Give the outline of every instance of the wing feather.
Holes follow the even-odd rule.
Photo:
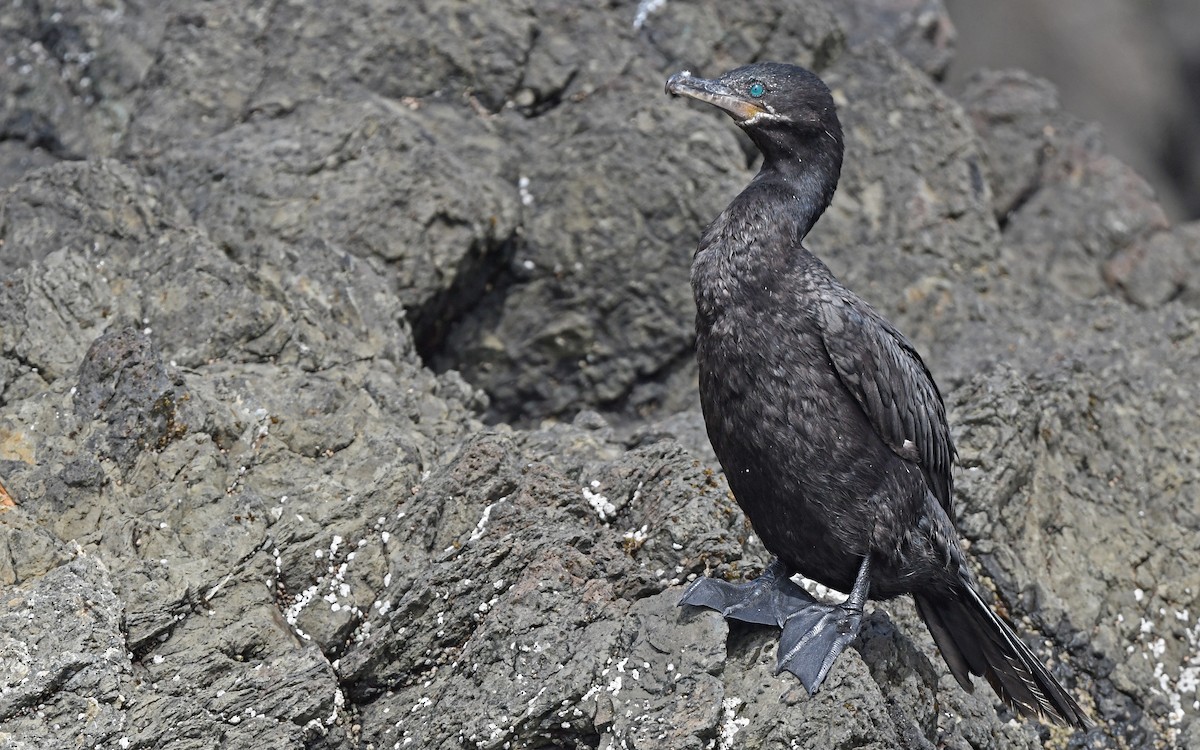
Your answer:
[[[955,452],[940,392],[919,354],[899,331],[863,301],[849,294],[831,295],[821,307],[823,343],[839,378],[861,407],[880,438],[899,457],[917,464],[924,474],[931,492],[953,519],[951,466]]]

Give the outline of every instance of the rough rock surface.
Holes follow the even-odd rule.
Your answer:
[[[1061,111],[1050,86],[1019,72],[982,73],[955,99],[935,83],[952,53],[953,28],[939,2],[604,3],[520,2],[102,4],[10,2],[0,13],[0,331],[0,747],[240,748],[1193,747],[1200,736],[1200,383],[1200,228],[1169,225],[1144,181],[1106,153],[1093,128]],[[768,56],[815,66],[829,80],[843,113],[849,148],[842,188],[810,245],[915,340],[944,388],[959,448],[959,524],[984,584],[1097,722],[1087,733],[1013,721],[984,686],[968,695],[951,678],[907,599],[873,604],[861,637],[812,699],[792,677],[773,675],[777,632],[675,607],[683,583],[697,575],[754,576],[769,559],[726,491],[696,411],[688,263],[699,230],[754,173],[752,150],[723,116],[662,95],[665,75],[683,67],[709,73]]]
[[[1021,67],[1053,81],[1060,89],[1064,108],[1090,119],[1099,119],[1110,151],[1129,163],[1154,186],[1161,204],[1171,217],[1200,217],[1200,145],[1194,135],[1200,120],[1200,97],[1195,96],[1200,77],[1200,8],[1198,0],[1164,0],[1148,3],[1131,3],[1120,0],[1014,0],[1002,4],[983,0],[946,0],[959,32],[958,52],[948,74],[952,85],[957,86],[980,67]]]

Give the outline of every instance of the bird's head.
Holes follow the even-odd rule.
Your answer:
[[[830,89],[814,74],[799,66],[781,63],[762,62],[740,67],[713,79],[700,78],[686,71],[674,75],[667,81],[666,92],[674,96],[686,96],[714,105],[727,113],[747,134],[764,155],[763,165],[756,182],[760,187],[785,185],[776,194],[800,202],[805,219],[803,235],[831,201],[840,173],[844,148],[842,131]]]
[[[815,74],[799,66],[781,63],[763,62],[740,67],[714,79],[703,79],[686,71],[673,75],[666,84],[667,93],[677,96],[688,96],[714,105],[725,111],[742,127],[765,126],[770,123],[782,123],[797,127],[818,127],[837,122],[835,105],[828,88]]]
[[[786,156],[778,151],[808,151],[815,146],[831,156],[835,154],[840,168],[842,144],[841,127],[829,88],[813,73],[802,67],[781,62],[757,62],[734,69],[718,78],[700,78],[687,71],[674,74],[667,82],[667,95],[692,97],[724,110],[754,141],[766,157]]]

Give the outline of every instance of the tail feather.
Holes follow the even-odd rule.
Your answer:
[[[972,664],[982,663],[977,655],[969,661],[965,656],[942,619],[938,609],[921,596],[915,596],[914,600],[918,614],[926,624],[953,675],[963,689],[969,693],[973,692],[973,684],[970,678]]]
[[[971,674],[984,677],[1005,704],[1020,715],[1045,719],[1082,728],[1089,726],[1089,721],[1079,706],[1012,630],[981,598],[969,583],[958,598],[916,596],[918,612],[926,623],[939,649],[955,677],[969,691]]]

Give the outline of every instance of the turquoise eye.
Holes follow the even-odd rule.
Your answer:
[[[762,97],[765,92],[765,86],[759,82],[754,82],[749,89],[749,93],[752,97],[757,98]]]

